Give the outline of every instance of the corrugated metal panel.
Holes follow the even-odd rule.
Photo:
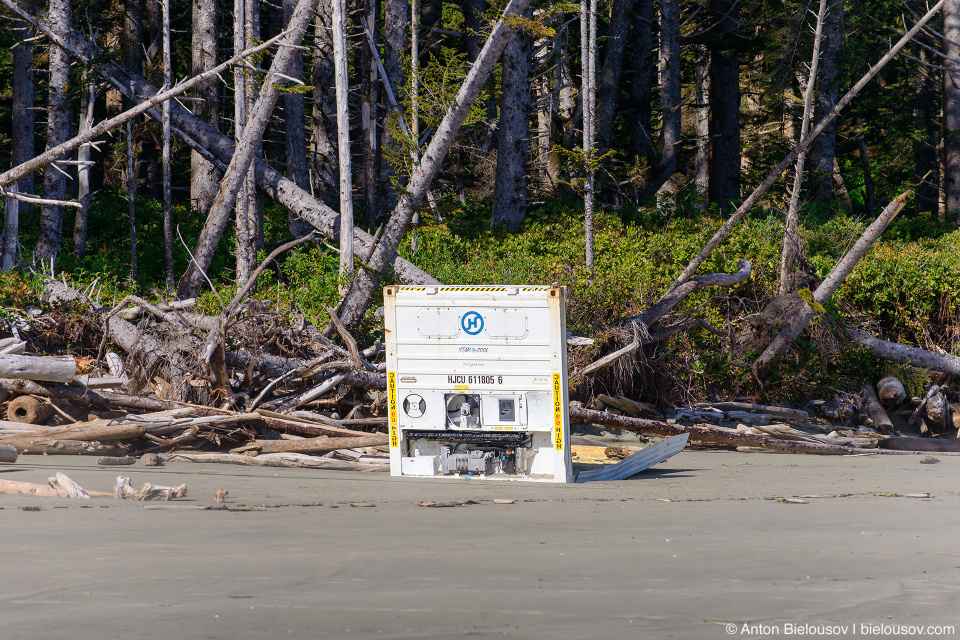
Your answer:
[[[683,450],[690,434],[684,434],[670,437],[654,446],[648,447],[624,459],[619,463],[606,466],[600,469],[580,471],[577,475],[576,482],[625,480],[669,458]]]

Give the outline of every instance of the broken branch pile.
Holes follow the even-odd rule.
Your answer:
[[[19,354],[0,354],[0,394],[6,419],[0,422],[0,452],[6,460],[20,454],[96,454],[110,460],[149,453],[178,454],[178,459],[362,470],[385,468],[387,437],[375,432],[386,425],[383,366],[370,363],[382,352],[379,342],[362,350],[343,326],[337,327],[343,347],[305,320],[292,327],[258,300],[241,303],[247,291],[241,291],[219,316],[197,314],[191,301],[157,306],[130,295],[111,310],[61,282],[49,280],[44,301],[72,305],[74,313],[24,319],[39,338],[60,331],[77,333],[80,343],[99,350],[96,358],[42,357]],[[81,331],[65,326],[63,318],[80,316]],[[110,342],[124,354],[105,351]]]

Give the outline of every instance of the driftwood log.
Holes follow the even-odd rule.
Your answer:
[[[893,434],[895,430],[892,422],[880,401],[880,399],[871,384],[865,384],[862,390],[864,401],[864,407],[869,418],[871,419],[873,428],[880,433]]]
[[[25,380],[0,380],[0,390],[21,394],[25,393],[37,396],[61,398],[108,408],[130,409],[144,411],[162,411],[181,407],[180,403],[160,400],[142,396],[135,396],[126,394],[53,383],[42,383]]]
[[[324,458],[310,455],[290,452],[265,454],[256,456],[228,453],[190,453],[179,452],[167,455],[166,462],[185,461],[205,464],[210,463],[231,464],[251,466],[314,468],[336,470],[377,471],[385,469],[383,465]]]
[[[690,441],[718,444],[737,447],[742,446],[756,447],[780,451],[834,455],[862,455],[868,452],[863,449],[851,447],[781,439],[716,428],[671,424],[659,421],[615,415],[572,405],[569,410],[570,420],[605,425],[624,430],[668,436],[690,433]],[[878,453],[875,449],[868,453]]]
[[[12,463],[17,461],[19,453],[16,447],[8,444],[2,444],[0,447],[0,463]]]
[[[713,403],[702,403],[697,406],[703,408],[707,408],[711,407],[726,411],[743,411],[769,415],[773,418],[780,420],[807,420],[810,416],[806,411],[784,407],[765,405],[760,405],[742,402],[717,402]]]
[[[127,450],[122,447],[94,442],[62,440],[49,439],[30,439],[18,440],[7,443],[15,447],[20,454],[61,455],[87,455],[110,456],[122,456],[127,454]]]
[[[0,378],[15,379],[24,379],[54,382],[69,382],[75,378],[77,371],[76,360],[71,357],[62,357],[58,356],[40,357],[22,355],[0,354]]]
[[[24,395],[13,399],[8,403],[7,410],[7,418],[10,422],[37,425],[44,423],[54,412],[53,407],[48,403],[36,397],[29,395]]]
[[[46,429],[14,435],[0,436],[0,442],[15,445],[20,441],[36,441],[42,439],[55,439],[63,441],[92,442],[96,441],[105,442],[113,442],[141,437],[147,433],[147,428],[141,425],[128,423],[116,425],[109,425],[97,426],[79,429],[68,428]]]
[[[906,401],[907,395],[903,384],[896,378],[892,376],[888,376],[881,379],[877,384],[877,390],[880,402],[887,406],[894,406],[899,405]]]
[[[297,440],[258,440],[234,449],[230,452],[235,453],[257,452],[264,453],[324,453],[340,449],[347,449],[387,445],[389,441],[387,435],[370,435],[363,437],[329,437],[309,438]]]

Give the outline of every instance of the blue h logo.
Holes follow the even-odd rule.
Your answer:
[[[461,322],[461,326],[466,333],[470,335],[477,335],[482,331],[484,323],[483,318],[477,311],[470,311],[463,315]]]

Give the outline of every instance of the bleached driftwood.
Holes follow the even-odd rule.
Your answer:
[[[328,437],[308,438],[297,440],[257,440],[253,442],[231,450],[232,453],[258,452],[263,453],[282,453],[286,452],[299,453],[324,453],[340,449],[344,449],[384,445],[388,444],[388,435],[370,435],[363,437]]]
[[[68,497],[73,498],[88,499],[91,497],[89,493],[63,473],[59,472],[54,477],[48,479],[48,483],[52,486],[58,486],[66,492]]]
[[[137,493],[136,500],[141,501],[170,501],[171,499],[185,497],[187,490],[185,483],[175,487],[145,483]]]
[[[752,272],[752,265],[748,260],[740,259],[737,266],[738,271],[732,274],[716,273],[696,277],[685,282],[666,294],[655,304],[640,315],[623,319],[618,323],[632,325],[634,339],[630,344],[587,365],[578,374],[587,375],[611,365],[621,358],[638,350],[642,345],[651,343],[668,338],[676,333],[698,327],[704,328],[716,334],[726,335],[726,333],[714,328],[702,319],[690,318],[652,333],[647,329],[696,290],[709,286],[733,286],[747,280]]]
[[[20,454],[61,455],[125,455],[128,451],[122,447],[96,442],[88,442],[51,439],[24,439],[6,443],[16,447]]]
[[[15,337],[11,337],[0,340],[0,353],[6,354],[21,355],[25,353],[27,343]]]
[[[72,381],[76,375],[76,360],[71,357],[50,356],[42,357],[8,354],[0,354],[0,378],[13,379],[20,379],[63,383]]]
[[[241,454],[205,453],[187,453],[179,452],[171,454],[165,459],[169,462],[184,461],[202,463],[234,464],[248,466],[289,467],[341,470],[374,471],[383,470],[383,466],[320,457],[297,453],[274,453],[251,456]]]
[[[130,478],[125,476],[118,476],[114,485],[113,496],[116,499],[136,499],[137,493],[130,484]]]
[[[806,411],[776,406],[754,404],[742,402],[716,402],[714,403],[701,403],[697,406],[704,408],[713,407],[725,411],[742,411],[768,414],[772,417],[779,420],[804,420],[809,419],[809,415]]]
[[[928,394],[926,405],[926,415],[929,422],[937,432],[943,431],[949,426],[953,426],[950,417],[950,407],[945,395],[940,388],[935,385],[931,389],[932,393]]]
[[[0,480],[0,494],[51,497],[64,497],[84,499],[89,499],[93,496],[103,496],[102,492],[88,492],[66,475],[58,472],[54,477],[50,477],[46,485],[34,483],[4,480]]]
[[[117,354],[113,352],[106,352],[105,357],[111,376],[119,377],[125,385],[129,379],[125,369],[125,364],[122,358]]]

